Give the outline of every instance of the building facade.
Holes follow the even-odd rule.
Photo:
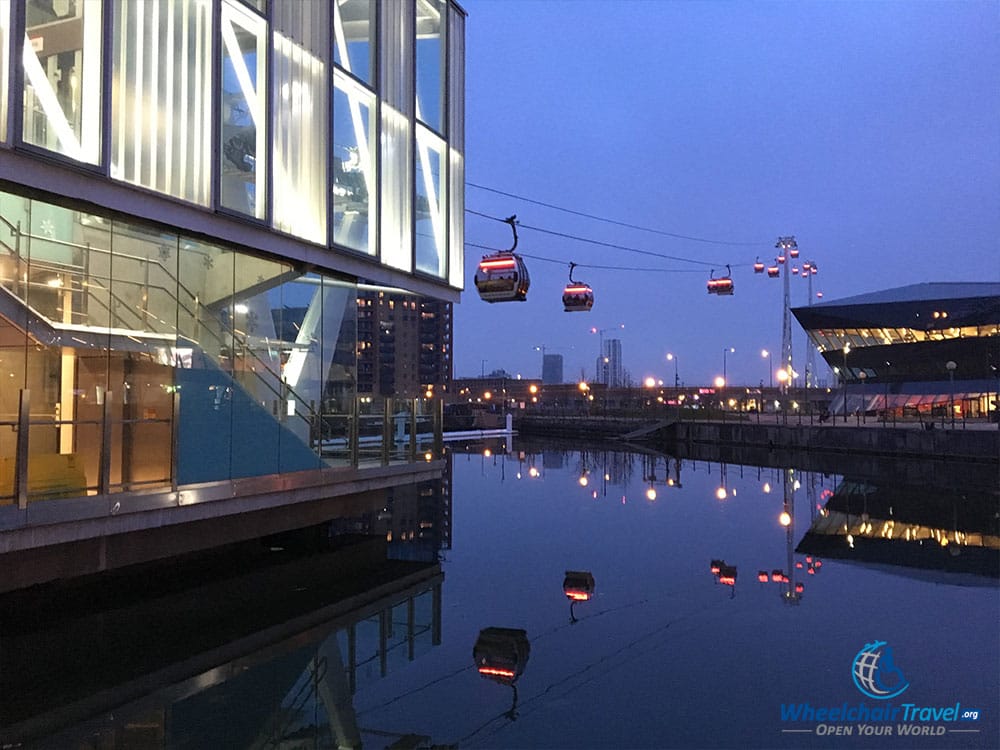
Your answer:
[[[556,354],[543,354],[542,382],[547,385],[561,384],[563,381],[563,356]]]
[[[627,385],[625,372],[622,357],[621,339],[607,339],[602,342],[603,349],[598,364],[598,382],[613,388],[623,387]]]
[[[830,404],[830,412],[883,411],[926,415],[950,410],[954,414],[977,417],[996,412],[1000,371],[1000,283],[923,283],[792,309],[811,341],[840,380],[841,388]]]
[[[374,288],[411,300],[419,317],[457,299],[463,284],[464,144],[464,11],[450,0],[344,0],[332,3],[285,0],[0,0],[0,371],[0,504],[26,510],[30,501],[117,495],[117,508],[127,509],[135,493],[263,477],[323,471],[358,458],[331,449],[358,409],[359,302]],[[452,355],[436,337],[411,380],[438,383]]]
[[[375,396],[409,398],[440,396],[448,391],[452,377],[452,303],[430,298],[397,294],[383,290],[361,290],[358,296],[357,392],[361,396]]]

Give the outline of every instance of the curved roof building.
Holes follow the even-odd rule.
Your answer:
[[[958,283],[933,282],[905,286],[792,309],[793,314],[844,386],[829,407],[834,414],[845,408],[849,410],[876,411],[914,407],[920,412],[931,412],[935,406],[947,408],[953,399],[959,414],[977,416],[996,409],[1000,354],[1000,282]]]

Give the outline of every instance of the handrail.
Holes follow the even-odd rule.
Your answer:
[[[192,299],[196,299],[197,295],[189,289],[165,266],[158,260],[146,257],[133,255],[126,253],[116,253],[99,245],[83,244],[36,235],[29,232],[20,231],[0,213],[0,219],[10,228],[11,232],[29,240],[36,240],[74,249],[85,250],[105,255],[113,255],[117,257],[157,266]]]
[[[291,416],[297,416],[309,425],[318,413],[312,408],[299,409],[298,404],[306,405],[305,399],[285,383],[279,389],[272,385],[268,379],[251,367],[247,372],[254,373],[256,380],[264,386],[270,394],[284,402],[289,396],[295,399],[296,406]],[[70,242],[21,232],[0,213],[0,221],[7,225],[15,235],[67,247],[110,255],[112,251],[96,246]],[[167,268],[159,260],[127,254],[119,254],[116,256],[158,267],[190,300],[197,300],[198,296],[188,288]],[[127,309],[139,319],[140,313],[112,290],[113,277],[100,274],[87,274],[90,280],[96,282],[100,289],[107,293],[110,301],[118,302],[121,309]],[[200,321],[197,310],[190,309],[177,292],[161,285],[119,280],[123,283],[161,291],[174,301],[185,314]],[[35,261],[40,268],[55,270],[65,269],[82,273],[85,266],[47,261]],[[231,346],[235,341],[228,342],[210,326],[202,325],[201,329],[220,347]],[[243,354],[262,366],[265,371],[280,376],[272,370],[269,363],[264,360],[251,348],[246,348]],[[88,297],[111,314],[113,309],[100,296],[92,295]],[[85,289],[68,289],[72,293],[87,293]],[[173,327],[178,336],[177,326]]]
[[[6,224],[9,229],[12,233],[17,233],[18,231],[17,227],[8,220],[0,213],[0,222]]]

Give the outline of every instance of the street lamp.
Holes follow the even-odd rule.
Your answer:
[[[843,353],[843,373],[842,371],[844,394],[844,409],[843,414],[844,422],[846,425],[847,419],[847,402],[848,392],[847,379],[848,375],[847,366],[847,359],[850,349],[850,343],[848,342],[844,344]]]
[[[950,388],[951,392],[950,397],[951,427],[953,430],[955,426],[954,417],[954,372],[957,367],[956,362],[950,360],[944,365],[948,371],[950,380]]]
[[[735,351],[734,347],[728,347],[723,349],[723,377],[722,375],[723,383],[722,388],[725,389],[728,383],[727,370],[727,354]],[[723,416],[725,416],[726,405],[725,400],[725,393],[723,393]]]
[[[728,347],[723,349],[724,360],[723,375],[723,379],[728,383],[727,372],[727,357],[728,353],[734,353],[735,349],[732,347]]]
[[[859,373],[859,378],[861,382],[861,403],[859,420],[865,420],[866,424],[866,396],[864,388],[867,376],[866,371],[862,370]]]
[[[787,403],[787,383],[789,379],[789,375],[785,369],[779,369],[777,372],[777,377],[779,381],[779,388],[786,397],[782,399],[782,421],[786,423],[787,419],[786,405]],[[777,401],[776,403],[776,409],[777,407]]]
[[[766,358],[768,362],[769,382],[769,387],[773,389],[773,374],[771,368],[771,352],[765,349],[760,352],[762,357],[762,358]]]
[[[889,377],[891,366],[891,361],[885,361],[886,369],[884,378],[884,402],[883,425],[887,424],[890,407],[889,404]],[[893,426],[895,426],[895,412],[893,408]]]
[[[674,362],[675,376],[675,389],[679,389],[678,359],[675,355],[671,353],[666,353],[666,360]]]

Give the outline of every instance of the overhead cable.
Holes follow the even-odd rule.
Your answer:
[[[578,236],[525,224],[517,221],[517,226],[525,229],[589,244],[675,261],[695,264],[711,268],[715,268],[727,265],[725,262],[712,262],[655,252]],[[466,207],[466,212],[478,216],[500,222],[505,222],[505,220]],[[730,263],[728,265],[737,266],[742,264]]]
[[[770,241],[762,242],[725,241],[675,233],[599,216],[534,199],[467,181],[466,186],[493,193],[574,215],[619,226],[678,239],[727,246],[770,246]]]
[[[579,268],[616,271],[635,272],[688,273],[704,273],[699,269],[680,269],[645,267],[637,267],[580,263],[573,263]],[[547,262],[565,266],[570,261],[523,253],[518,253],[522,257],[533,260]],[[494,248],[484,245],[466,241],[465,246],[495,252]]]

